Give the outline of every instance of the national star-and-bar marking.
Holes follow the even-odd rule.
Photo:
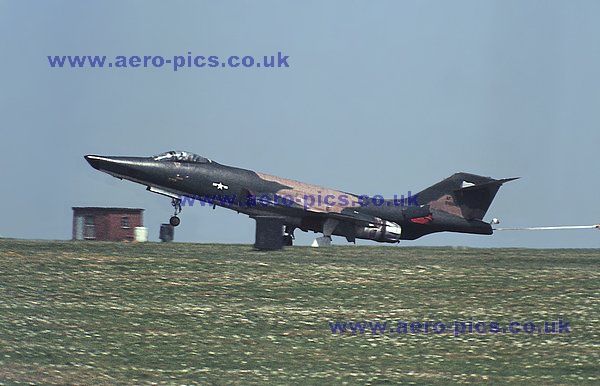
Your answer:
[[[221,182],[214,182],[213,181],[212,186],[217,188],[219,190],[228,190],[229,187]]]

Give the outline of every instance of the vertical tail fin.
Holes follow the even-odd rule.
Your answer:
[[[418,199],[421,204],[427,204],[430,208],[447,212],[469,220],[473,219],[482,220],[486,213],[500,187],[506,182],[514,180],[518,178],[497,179],[461,172],[453,175],[427,188],[418,194]]]

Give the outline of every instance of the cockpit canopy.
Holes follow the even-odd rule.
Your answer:
[[[208,163],[212,162],[211,160],[191,152],[183,151],[169,151],[153,156],[152,158],[157,161],[169,161],[178,162],[201,163]]]

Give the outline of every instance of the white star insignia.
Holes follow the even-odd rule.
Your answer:
[[[219,190],[227,190],[229,187],[221,182],[213,182],[212,185],[213,186],[217,188]]]

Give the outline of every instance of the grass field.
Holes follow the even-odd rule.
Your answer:
[[[465,249],[388,247],[335,247],[324,249],[296,247],[273,253],[253,252],[249,246],[144,243],[54,242],[0,240],[0,383],[117,384],[130,383],[225,384],[357,384],[430,383],[600,384],[600,250]],[[331,333],[328,321],[387,321],[394,328],[397,321],[466,321],[471,316],[476,321],[520,322],[569,321],[570,334],[490,334],[413,334]]]

